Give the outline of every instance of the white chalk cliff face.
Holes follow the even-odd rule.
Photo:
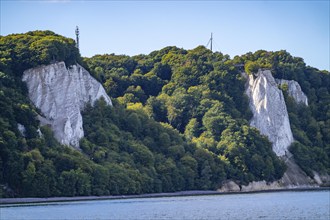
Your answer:
[[[246,92],[250,100],[249,104],[253,114],[253,117],[250,123],[250,125],[257,128],[262,134],[267,136],[273,145],[273,150],[277,156],[284,156],[288,152],[288,148],[293,141],[293,137],[292,132],[290,126],[288,114],[284,98],[282,91],[278,88],[277,84],[270,71],[266,70],[264,71],[259,71],[256,77],[252,75],[248,76],[248,86]]]
[[[288,87],[288,95],[294,98],[294,99],[297,103],[301,103],[307,106],[308,106],[308,99],[307,97],[302,90],[298,82],[294,81],[295,80],[290,80],[276,79],[277,84],[282,85],[286,84]]]
[[[102,97],[108,105],[112,105],[111,100],[100,83],[93,78],[83,67],[78,64],[67,68],[64,62],[60,62],[31,69],[25,71],[22,80],[26,82],[29,93],[29,97],[36,107],[40,109],[44,117],[39,117],[42,124],[49,124],[53,130],[55,138],[62,144],[66,145],[70,145],[77,148],[79,147],[79,141],[84,135],[81,111],[85,107],[87,103],[91,103],[93,105],[95,101]]]
[[[281,80],[275,80],[269,70],[259,70],[257,74],[248,76],[248,84],[246,89],[246,93],[249,98],[249,104],[253,114],[252,120],[250,121],[250,125],[257,128],[263,135],[267,136],[272,144],[273,150],[276,154],[282,158],[287,166],[287,170],[281,180],[269,184],[257,183],[247,186],[246,190],[263,189],[271,189],[281,187],[289,188],[294,187],[315,186],[315,182],[304,173],[295,162],[293,156],[288,152],[288,148],[294,140],[291,129],[286,105],[282,91],[278,87],[278,85],[288,84],[288,95],[292,96],[297,103],[301,103],[308,105],[307,96],[302,91],[299,84],[295,81]],[[244,187],[242,189],[244,192]]]

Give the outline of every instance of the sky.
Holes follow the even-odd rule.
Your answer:
[[[286,1],[282,0],[270,1],[231,1],[227,0],[211,1],[118,1],[104,0],[100,1],[90,0],[46,0],[40,1],[28,0],[24,1],[14,0],[1,0],[0,35],[4,36],[14,33],[23,33],[34,30],[50,30],[67,37],[75,38],[75,27],[79,25],[80,35],[80,51],[82,56],[89,57],[98,54],[112,53],[129,55],[148,54],[153,51],[162,49],[167,46],[175,46],[186,49],[192,49],[200,45],[206,46],[210,38],[211,33],[213,33],[213,50],[234,56],[256,51],[261,49],[269,51],[285,50],[294,56],[303,58],[307,65],[323,70],[330,70],[330,49],[329,40],[330,0],[316,1]]]

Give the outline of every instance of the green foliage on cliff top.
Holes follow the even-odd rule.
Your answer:
[[[44,64],[49,64],[50,62],[61,61],[65,61],[68,67],[69,66],[81,60],[79,50],[75,46],[75,40],[61,36],[49,31],[32,31],[24,34],[14,34],[6,36],[0,36],[0,70],[8,73],[12,72],[19,76],[21,75],[24,70]]]
[[[247,98],[244,94],[245,81],[235,64],[253,62],[272,67],[275,76],[279,78],[294,79],[298,81],[309,98],[310,106],[306,109],[293,103],[286,97],[295,139],[300,142],[291,148],[299,164],[308,172],[307,164],[314,164],[310,168],[324,172],[329,172],[329,133],[329,73],[305,66],[302,59],[293,57],[285,51],[273,52],[259,51],[231,59],[219,52],[214,53],[202,46],[190,50],[168,47],[150,54],[131,57],[122,55],[98,55],[84,60],[90,71],[103,85],[114,102],[114,107],[107,106],[101,99],[94,107],[88,106],[83,114],[85,136],[80,142],[82,152],[57,144],[49,127],[41,127],[42,136],[38,135],[39,124],[35,117],[37,111],[28,100],[26,87],[19,78],[25,69],[57,60],[64,60],[70,65],[81,59],[72,39],[68,39],[48,31],[44,32],[37,31],[19,35],[9,35],[0,39],[1,54],[0,59],[0,109],[0,185],[8,185],[11,190],[0,191],[5,196],[67,196],[90,195],[131,194],[200,189],[217,189],[225,179],[232,179],[242,184],[257,180],[271,181],[282,177],[285,167],[272,151],[270,142],[255,129],[248,126],[248,121],[251,117]],[[24,137],[18,130],[17,123],[24,125],[26,129]],[[306,118],[299,122],[302,112],[309,112]],[[308,124],[308,129],[303,128]]]

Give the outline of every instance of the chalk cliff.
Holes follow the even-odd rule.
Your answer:
[[[256,76],[252,75],[248,75],[248,85],[246,91],[250,101],[249,104],[252,111],[253,115],[250,125],[257,128],[262,134],[267,136],[273,145],[273,150],[277,156],[284,156],[288,152],[288,148],[293,141],[293,137],[289,121],[288,113],[282,91],[278,87],[276,82],[269,70],[259,71]]]
[[[35,68],[29,69],[24,72],[22,80],[26,82],[29,93],[29,97],[36,107],[39,108],[42,114],[39,118],[42,124],[49,124],[53,130],[55,138],[62,144],[66,145],[70,145],[77,148],[79,147],[79,140],[84,136],[82,116],[81,112],[87,103],[91,103],[93,105],[95,101],[102,97],[108,105],[112,105],[111,100],[100,83],[93,78],[83,67],[78,64],[67,68],[64,62],[59,62],[45,66],[45,65]]]
[[[252,190],[272,189],[284,187],[287,188],[315,186],[315,182],[303,172],[295,162],[288,148],[294,140],[289,121],[289,118],[283,94],[277,85],[288,84],[288,94],[293,97],[296,102],[308,105],[307,96],[302,91],[299,84],[295,81],[281,80],[275,80],[269,70],[259,70],[257,74],[247,76],[248,80],[248,84],[246,89],[246,93],[249,98],[249,104],[253,114],[252,120],[250,121],[250,125],[257,128],[263,135],[267,136],[272,144],[273,150],[277,155],[283,159],[287,166],[287,170],[282,179],[277,182],[269,183],[259,182],[251,183],[247,186],[243,186],[242,190]]]
[[[302,90],[298,82],[294,81],[295,80],[290,80],[276,79],[277,84],[282,85],[286,84],[288,87],[288,95],[292,97],[297,103],[301,103],[307,106],[308,106],[308,99],[307,97]]]

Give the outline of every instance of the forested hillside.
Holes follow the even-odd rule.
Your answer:
[[[312,176],[311,169],[329,174],[330,140],[330,73],[306,66],[302,59],[293,57],[285,51],[271,52],[259,51],[231,59],[219,52],[213,52],[201,46],[189,51],[170,46],[147,55],[129,56],[109,54],[105,55],[97,55],[91,58],[81,58],[73,40],[55,34],[49,31],[35,31],[24,34],[17,34],[0,37],[0,197],[35,196],[44,197],[57,196],[137,194],[144,193],[200,189],[218,189],[226,179],[231,179],[241,184],[259,180],[272,181],[281,178],[286,168],[283,162],[273,153],[270,142],[255,129],[249,126],[250,112],[247,98],[244,94],[245,79],[241,74],[242,69],[236,64],[245,64],[246,72],[251,73],[260,68],[270,68],[276,78],[293,79],[298,81],[309,100],[309,106],[298,105],[289,96],[285,95],[294,137],[297,141],[290,148],[300,166]],[[81,151],[58,144],[48,126],[40,126],[36,118],[39,110],[34,107],[28,99],[26,86],[21,80],[22,72],[28,68],[63,60],[68,66],[77,62],[86,67],[94,77],[102,83],[113,102],[112,107],[106,105],[102,99],[93,106],[87,106],[83,114],[85,136],[80,143]],[[18,130],[18,122],[27,129],[23,133]]]

